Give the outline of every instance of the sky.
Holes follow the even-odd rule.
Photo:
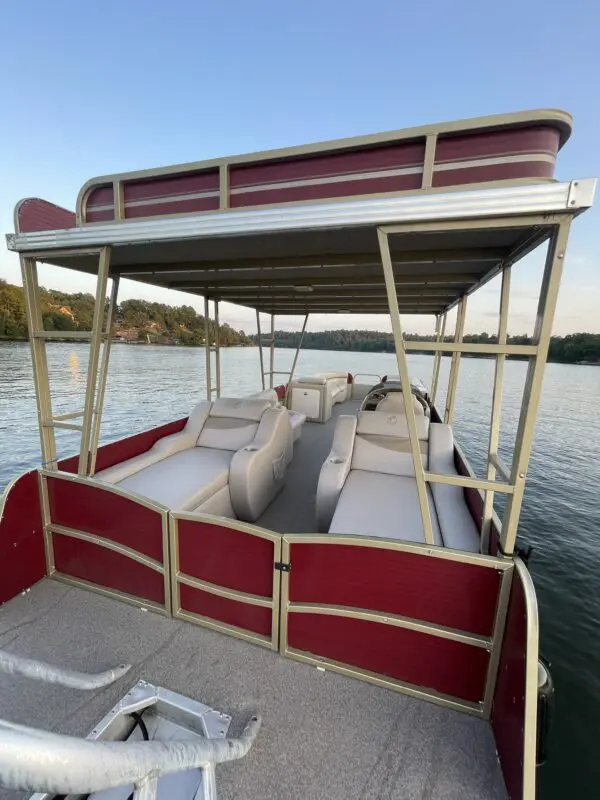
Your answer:
[[[600,177],[600,4],[595,0],[505,0],[500,4],[476,0],[433,0],[411,4],[397,0],[253,0],[91,0],[21,0],[17,3],[3,1],[1,5],[0,76],[3,114],[0,129],[0,229],[11,232],[13,207],[20,198],[35,195],[72,209],[80,186],[92,176],[308,143],[475,116],[539,108],[562,108],[574,115],[574,135],[559,155],[557,178]],[[553,332],[600,331],[600,196],[596,207],[574,222]],[[543,258],[536,254],[514,268],[509,330],[512,334],[532,331]],[[494,331],[497,325],[498,285],[494,282],[470,299],[466,327],[470,332]],[[189,303],[202,312],[202,299],[123,280],[119,298],[138,297],[173,304]],[[312,331],[342,327],[390,330],[387,317],[361,316],[314,316],[309,324]],[[41,266],[40,284],[65,291],[93,291],[93,279],[61,268]],[[254,311],[223,304],[220,317],[235,327],[255,331]],[[0,276],[13,283],[21,283],[17,257],[0,244]],[[433,319],[406,318],[405,329],[425,333],[433,329]],[[294,328],[298,321],[277,319],[277,328]]]

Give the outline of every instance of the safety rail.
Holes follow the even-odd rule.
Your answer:
[[[156,797],[158,779],[162,776],[197,768],[211,768],[215,765],[243,758],[251,747],[260,728],[261,718],[253,715],[238,738],[210,739],[191,741],[146,741],[140,742],[106,741],[92,741],[44,731],[0,720],[0,785],[10,789],[68,795],[73,794],[87,794],[134,783],[134,800],[150,800]]]
[[[97,674],[90,674],[49,664],[45,662],[12,654],[0,649],[0,671],[12,675],[20,675],[31,679],[77,689],[86,690],[92,690],[108,686],[120,679],[131,669],[131,664],[125,664]]]

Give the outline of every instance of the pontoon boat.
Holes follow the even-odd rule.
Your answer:
[[[41,439],[41,463],[7,487],[0,522],[0,717],[0,782],[7,798],[22,790],[46,798],[215,798],[258,800],[281,798],[535,798],[539,697],[538,616],[532,579],[515,546],[543,374],[571,220],[593,204],[595,180],[553,181],[556,156],[570,134],[571,120],[564,112],[538,110],[93,179],[82,187],[74,213],[37,198],[19,202],[7,246],[21,258]],[[190,416],[99,446],[115,306],[121,277],[204,296],[206,316],[218,321],[221,300],[256,310],[262,382],[252,397],[222,397],[219,341],[206,337],[206,399],[198,403],[190,386]],[[275,317],[314,313],[389,314],[394,335],[398,374],[366,376],[336,371],[302,375],[275,370]],[[493,356],[496,360],[486,473],[476,478],[454,438],[452,426],[462,353]],[[67,333],[43,330],[37,275],[39,261],[98,276],[93,330]],[[507,344],[510,277],[516,262],[541,245],[548,247],[533,342],[528,345]],[[45,344],[59,337],[91,342],[84,405],[64,414],[53,413]],[[507,356],[527,357],[529,363],[512,464],[506,464],[498,453],[504,361]],[[501,274],[497,341],[470,345],[462,340],[469,295]],[[427,314],[436,320],[436,341],[404,341],[401,314]],[[434,354],[431,387],[411,382],[406,353],[415,351]],[[56,428],[80,431],[80,453],[64,459],[56,452]],[[441,357],[452,355],[444,409],[437,409]],[[493,510],[495,493],[507,495],[502,522]],[[457,309],[453,341],[446,339],[446,319]],[[260,330],[261,315],[270,315],[266,338]]]

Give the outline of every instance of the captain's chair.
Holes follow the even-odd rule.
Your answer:
[[[378,404],[376,410],[388,413],[393,413],[402,415],[406,415],[406,410],[404,393],[400,391],[389,391],[383,399]],[[411,397],[412,405],[417,416],[424,416],[425,412],[424,407],[415,396],[411,392]]]
[[[192,511],[255,521],[282,488],[292,440],[291,426],[287,412],[280,408],[273,408],[267,399],[244,400],[221,398],[211,402],[201,402],[193,410],[183,430],[159,440],[147,452],[97,473],[96,479],[117,485],[121,488],[147,497],[173,510]]]

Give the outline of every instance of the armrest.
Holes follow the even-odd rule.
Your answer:
[[[316,502],[317,508],[317,524],[319,532],[328,532],[341,491],[350,470],[357,424],[357,416],[341,415],[338,419],[336,426],[331,450],[328,457],[322,466],[319,477]]]
[[[97,473],[94,478],[108,483],[115,484],[155,463],[184,450],[194,446],[210,410],[211,402],[205,401],[200,403],[193,409],[183,430],[160,439],[146,452]]]
[[[292,443],[292,433],[287,410],[270,408],[263,413],[254,441],[235,453],[230,464],[229,484],[232,506],[239,519],[252,522],[259,517],[283,486],[287,461],[287,449]]]

